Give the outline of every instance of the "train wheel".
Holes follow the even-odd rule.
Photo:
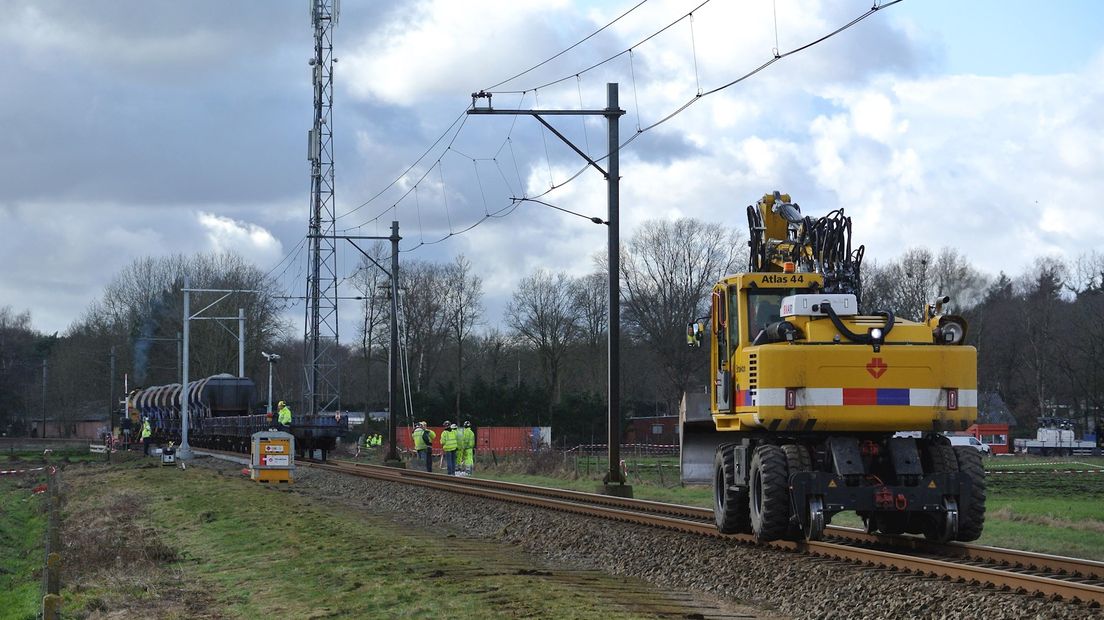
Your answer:
[[[775,540],[785,535],[789,527],[790,503],[787,466],[785,453],[781,447],[772,445],[763,445],[756,449],[750,464],[751,479],[750,484],[750,516],[752,531],[758,541],[763,542]]]
[[[973,541],[979,538],[982,532],[985,514],[986,486],[984,467],[982,461],[981,453],[969,446],[961,446],[953,448],[957,461],[958,471],[970,479],[971,485],[969,496],[963,499],[965,505],[960,511],[958,532],[956,539],[960,541]]]
[[[746,486],[737,486],[735,478],[735,454],[732,445],[721,445],[715,453],[714,484],[714,494],[715,502],[714,511],[716,526],[722,534],[751,533],[748,497],[748,490]]]
[[[795,444],[787,444],[781,447],[785,454],[788,470],[788,477],[796,473],[810,471],[813,465],[807,447]],[[809,538],[807,532],[802,531],[802,526],[794,519],[792,519],[786,535],[787,540],[800,540],[804,538]],[[809,498],[807,509],[810,513],[806,515],[806,526],[814,526],[813,530],[817,529],[812,521],[815,511],[812,506],[814,498]],[[819,529],[822,533],[824,517],[822,501],[820,501],[820,514],[819,518],[821,522]],[[819,539],[819,535],[812,540]]]

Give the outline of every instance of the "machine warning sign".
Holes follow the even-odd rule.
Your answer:
[[[272,466],[282,466],[286,467],[290,464],[288,455],[269,455],[261,457],[261,461],[263,465]]]
[[[828,485],[828,488],[836,488],[837,486],[836,482],[835,480],[831,480]]]
[[[937,486],[934,480],[933,480],[929,483],[928,488],[933,489],[937,488]]]
[[[286,447],[282,444],[265,443],[264,448],[265,453],[283,453],[285,448]]]

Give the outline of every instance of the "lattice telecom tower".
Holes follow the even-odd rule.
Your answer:
[[[338,340],[337,271],[335,226],[333,139],[331,117],[333,102],[333,53],[332,32],[339,18],[339,0],[311,0],[311,17],[314,30],[315,54],[310,60],[314,97],[314,122],[309,134],[308,158],[311,166],[311,212],[309,226],[310,245],[304,346],[305,373],[304,406],[310,414],[339,410],[340,382],[336,351]]]

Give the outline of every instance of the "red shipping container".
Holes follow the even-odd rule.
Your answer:
[[[482,452],[507,452],[532,451],[536,445],[533,438],[535,433],[539,441],[540,433],[540,427],[473,427],[476,435],[476,450]],[[396,429],[399,449],[413,450],[413,434],[410,426],[401,426]],[[430,426],[431,430],[436,434],[433,447],[435,452],[440,452],[440,438],[444,428],[440,427]]]

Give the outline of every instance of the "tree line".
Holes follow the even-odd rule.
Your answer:
[[[523,277],[510,297],[501,318],[487,316],[483,281],[463,255],[446,262],[402,260],[400,273],[398,324],[404,382],[398,421],[470,419],[478,425],[550,425],[565,443],[601,442],[605,434],[608,324],[606,259],[595,255],[592,273],[577,275],[539,268]],[[129,387],[179,382],[178,334],[181,330],[184,274],[195,288],[233,288],[259,291],[226,299],[210,309],[213,316],[236,316],[239,306],[247,313],[246,374],[256,380],[261,401],[266,391],[268,367],[259,351],[280,353],[281,359],[273,368],[273,395],[301,408],[304,375],[301,325],[281,318],[290,307],[301,308],[274,279],[238,256],[225,253],[138,259],[115,276],[98,299],[61,336],[37,332],[28,313],[0,307],[0,430],[25,433],[43,412],[70,422],[116,411],[125,376]],[[925,304],[939,295],[951,296],[950,309],[970,321],[967,341],[979,349],[978,390],[1000,395],[1017,421],[1019,434],[1031,434],[1039,414],[1069,415],[1094,426],[1104,394],[1104,372],[1094,362],[1104,349],[1104,328],[1096,321],[1104,301],[1104,258],[1093,252],[1068,262],[1046,257],[1018,276],[984,274],[954,249],[913,248],[890,262],[864,264],[861,306],[866,312],[890,307],[902,317],[918,319]],[[706,314],[712,283],[746,267],[746,237],[735,229],[688,218],[645,222],[623,245],[621,254],[622,412],[625,417],[675,414],[684,391],[704,389],[708,350],[685,347],[685,323]],[[349,279],[359,296],[355,335],[337,347],[343,410],[380,411],[387,407],[391,285],[388,276],[366,258]],[[191,378],[237,370],[236,322],[196,321],[191,327]],[[388,260],[383,244],[367,250],[380,265]]]

